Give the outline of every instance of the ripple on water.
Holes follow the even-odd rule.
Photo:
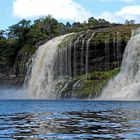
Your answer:
[[[75,101],[20,101],[1,101],[0,104],[3,108],[0,112],[0,139],[7,139],[50,139],[65,140],[76,139],[108,139],[140,139],[140,102],[109,102]]]

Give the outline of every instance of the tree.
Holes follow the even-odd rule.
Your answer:
[[[11,38],[18,39],[22,40],[26,38],[26,34],[28,33],[30,29],[30,25],[31,21],[29,19],[28,21],[23,19],[24,20],[22,20],[18,23],[9,27],[8,31],[7,29],[8,33],[8,38]]]
[[[62,23],[58,23],[58,34],[61,34],[59,35],[66,33],[66,28],[64,24]]]
[[[109,22],[104,19],[99,18],[97,22],[98,22],[99,25],[110,25],[110,22]]]
[[[135,24],[135,20],[126,20],[125,23],[127,25],[131,25]]]
[[[68,21],[66,24],[66,28],[69,29],[71,28],[71,25]]]
[[[92,17],[88,19],[88,25],[90,26],[94,26],[98,24],[97,18],[96,20],[94,17]]]
[[[4,36],[5,32],[4,30],[0,30],[0,40],[2,39],[6,39],[5,38]]]

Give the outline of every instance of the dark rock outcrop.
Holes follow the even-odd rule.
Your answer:
[[[61,87],[63,87],[60,91],[59,95],[61,95],[61,98],[82,98],[89,97],[89,96],[93,97],[98,95],[100,91],[109,79],[114,76],[120,67],[123,56],[124,51],[127,43],[130,38],[131,34],[131,29],[132,28],[123,26],[125,27],[117,26],[119,27],[112,27],[101,29],[94,29],[78,33],[77,35],[73,36],[73,38],[67,39],[69,41],[65,41],[60,44],[59,52],[56,58],[56,63],[55,70],[57,70],[57,72],[55,78],[58,79],[63,76],[67,79],[64,83],[60,83]],[[71,80],[68,79],[70,78]]]

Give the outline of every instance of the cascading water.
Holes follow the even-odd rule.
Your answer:
[[[81,61],[80,59],[81,67],[81,75],[83,73],[83,69],[82,69],[84,65],[84,46],[85,40],[82,35],[83,41],[82,39],[82,43],[81,56]]]
[[[74,69],[73,72],[74,76],[78,75],[77,74],[77,63],[76,56],[76,52],[77,42],[78,44],[81,37],[82,39],[83,34],[79,36],[74,43],[74,55],[73,68]]]
[[[56,92],[53,90],[55,90],[54,86],[55,86],[57,81],[55,77],[56,75],[57,70],[55,70],[55,60],[57,55],[58,49],[58,45],[62,42],[64,38],[71,35],[72,34],[68,34],[66,35],[62,35],[64,36],[57,37],[49,41],[45,44],[39,47],[34,57],[33,56],[32,68],[30,77],[28,81],[28,93],[34,97],[32,98],[53,98],[55,97],[53,93]],[[60,65],[64,65],[62,61]],[[64,68],[62,66],[60,67]],[[29,74],[26,75],[29,76]],[[61,55],[63,55],[62,53]],[[61,69],[60,71],[62,71]]]
[[[28,94],[34,98],[39,99],[48,99],[61,98],[61,93],[63,93],[68,87],[69,83],[70,83],[72,78],[78,75],[82,74],[86,74],[88,71],[88,64],[89,58],[88,60],[90,42],[93,36],[94,36],[94,32],[89,31],[87,32],[73,33],[57,37],[49,41],[45,44],[39,47],[36,53],[33,57],[32,60],[32,64],[27,68],[29,69],[26,78],[25,82],[28,87]],[[68,93],[64,93],[63,97],[67,96],[69,97]],[[75,96],[70,93],[70,98]],[[85,40],[84,36],[88,35],[86,39]]]
[[[109,55],[110,55],[109,50],[109,36],[106,41],[105,39],[105,60],[106,70],[109,70],[109,64],[110,60]]]
[[[140,100],[140,29],[139,29],[134,32],[133,33],[131,38],[127,45],[127,46],[124,53],[121,69],[119,74],[111,80],[109,81],[107,85],[103,90],[103,91],[100,98],[99,96],[99,99],[104,100]]]
[[[73,33],[54,38],[43,45],[39,47],[32,59],[32,63],[28,67],[28,72],[25,81],[29,96],[33,96],[30,98],[41,99],[46,99],[69,98],[77,98],[84,97],[79,89],[84,85],[80,80],[81,76],[86,77],[86,80],[88,80],[88,72],[89,74],[96,69],[97,71],[110,69],[112,64],[117,61],[116,57],[117,52],[113,52],[118,50],[116,49],[111,50],[110,46],[110,35],[107,34],[105,42],[101,42],[101,47],[98,41],[96,41],[94,37],[98,36],[98,31],[99,33],[103,30],[89,30],[77,33]],[[86,93],[86,98],[88,97],[88,93]],[[113,57],[110,53],[111,52],[113,53]],[[113,44],[117,44],[120,42],[118,42]],[[96,81],[96,76],[95,79]]]
[[[117,47],[116,45],[117,49],[117,67],[120,67],[121,62],[120,61],[120,54],[121,56],[120,52],[120,48],[119,50],[120,45],[120,41],[119,32],[117,32]]]
[[[91,36],[87,41],[86,54],[86,73],[88,73],[89,69],[89,48],[90,42],[93,37],[95,33],[93,32]]]

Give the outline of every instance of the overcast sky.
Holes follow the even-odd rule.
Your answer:
[[[123,23],[126,19],[130,20],[133,19],[137,21],[135,22],[140,22],[140,0],[1,0],[0,5],[0,29],[6,29],[11,25],[16,23],[22,19],[29,19],[33,20],[43,16],[45,16],[49,14],[53,16],[53,17],[62,22],[71,21],[78,21],[82,22],[86,20],[90,17],[92,16],[96,18],[103,18],[111,22],[119,22]]]

